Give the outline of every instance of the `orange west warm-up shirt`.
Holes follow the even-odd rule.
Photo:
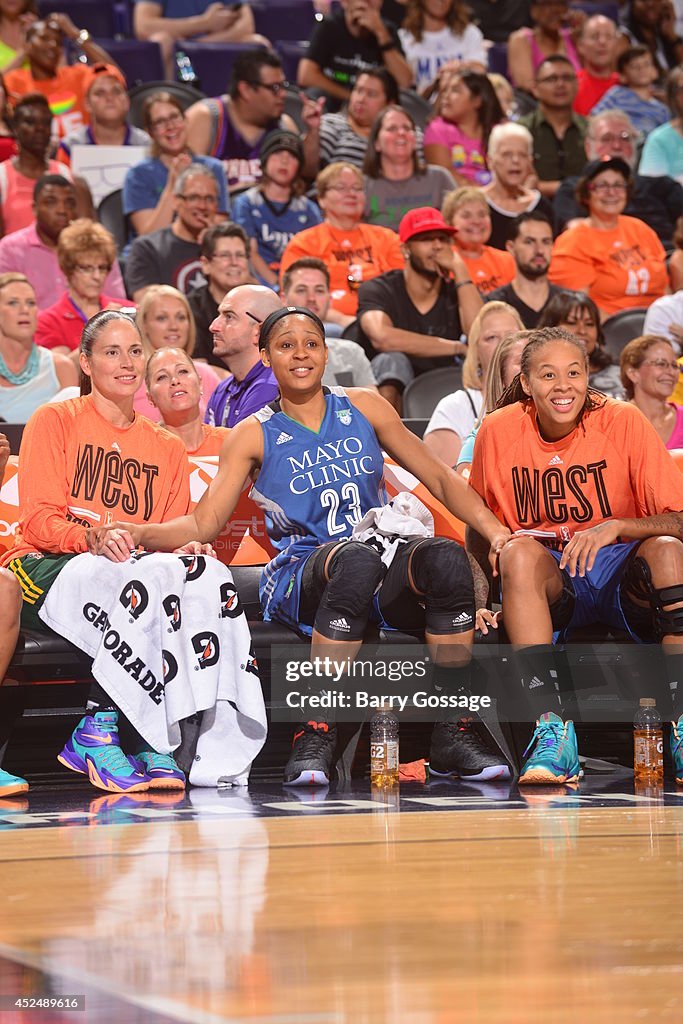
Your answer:
[[[339,312],[351,316],[356,316],[358,304],[357,292],[349,286],[349,275],[354,276],[358,284],[371,279],[389,270],[403,269],[404,263],[398,235],[388,228],[362,223],[349,231],[334,228],[325,222],[296,234],[290,241],[283,252],[280,267],[281,279],[284,272],[294,261],[305,256],[319,257],[327,266],[330,276],[331,306]]]
[[[50,553],[81,553],[86,551],[86,528],[121,519],[136,523],[165,521],[187,513],[190,503],[187,455],[183,444],[178,438],[139,415],[127,429],[115,428],[97,412],[90,396],[42,406],[30,419],[23,434],[19,463],[19,502],[21,510],[18,544],[7,553],[4,562],[31,551]]]
[[[586,413],[576,430],[557,443],[545,442],[540,435],[533,403],[516,403],[486,416],[477,436],[469,482],[500,521],[512,531],[528,531],[549,546],[559,550],[575,533],[613,518],[640,518],[683,509],[683,477],[653,427],[636,407],[607,398],[603,407]]]
[[[496,249],[485,245],[481,255],[477,257],[471,257],[465,252],[456,247],[455,251],[461,256],[468,270],[470,277],[482,296],[487,296],[493,291],[510,283],[515,278],[516,268],[513,256],[509,252]]]
[[[551,283],[567,289],[587,292],[602,312],[610,315],[622,309],[648,306],[667,292],[668,276],[665,264],[665,251],[658,237],[650,227],[635,217],[619,216],[617,228],[611,231],[597,230],[585,221],[559,235],[553,246],[549,277]]]

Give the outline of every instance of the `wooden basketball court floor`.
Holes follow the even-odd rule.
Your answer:
[[[632,777],[585,779],[579,788],[519,792],[515,785],[446,783],[402,786],[400,795],[373,793],[362,781],[343,791],[291,793],[266,782],[246,790],[192,790],[186,795],[108,797],[84,785],[38,787],[28,798],[0,801],[0,854],[4,895],[0,917],[0,1019],[8,1024],[65,1022],[311,1024],[414,1022],[418,1024],[599,1024],[683,1021],[683,791],[665,784],[664,794],[635,795]],[[15,999],[84,997],[85,1009],[14,1008]]]

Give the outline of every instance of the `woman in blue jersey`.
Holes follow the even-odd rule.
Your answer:
[[[395,629],[422,630],[451,686],[462,687],[474,633],[474,597],[471,571],[464,549],[451,539],[423,537],[400,545],[388,568],[373,544],[351,540],[353,527],[372,509],[385,505],[383,450],[414,475],[453,512],[488,539],[492,561],[510,536],[469,487],[407,430],[392,407],[376,393],[363,389],[322,388],[321,381],[327,359],[324,326],[315,314],[301,307],[286,307],[269,315],[261,326],[259,344],[263,361],[272,368],[281,391],[278,400],[236,426],[222,447],[218,475],[193,513],[163,527],[120,524],[94,531],[91,548],[115,560],[125,560],[134,545],[164,551],[180,546],[179,538],[215,538],[233,512],[246,479],[259,473],[251,493],[264,512],[270,539],[279,552],[265,569],[261,589],[264,618],[278,620],[311,637],[317,652],[354,658],[374,605],[381,620]],[[499,755],[490,751],[470,721],[438,722],[432,739],[431,766],[437,773],[483,779],[508,775],[509,769]],[[301,725],[284,776],[290,785],[328,784],[337,740],[335,726],[327,721]]]

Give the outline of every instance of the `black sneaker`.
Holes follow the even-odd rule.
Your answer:
[[[508,779],[511,775],[509,767],[497,749],[484,739],[484,726],[467,716],[454,721],[439,722],[434,726],[430,749],[430,775],[456,777],[473,780]]]
[[[329,786],[337,739],[336,725],[324,722],[309,721],[298,726],[294,735],[292,752],[284,771],[284,784],[292,786]]]

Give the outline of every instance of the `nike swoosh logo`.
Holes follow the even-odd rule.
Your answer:
[[[104,735],[100,734],[94,735],[81,733],[80,735],[84,738],[88,738],[107,744],[113,743],[113,737],[109,734]]]
[[[149,771],[160,772],[168,774],[174,774],[174,770],[172,769],[167,769],[159,767],[153,767],[155,768],[150,768]]]

